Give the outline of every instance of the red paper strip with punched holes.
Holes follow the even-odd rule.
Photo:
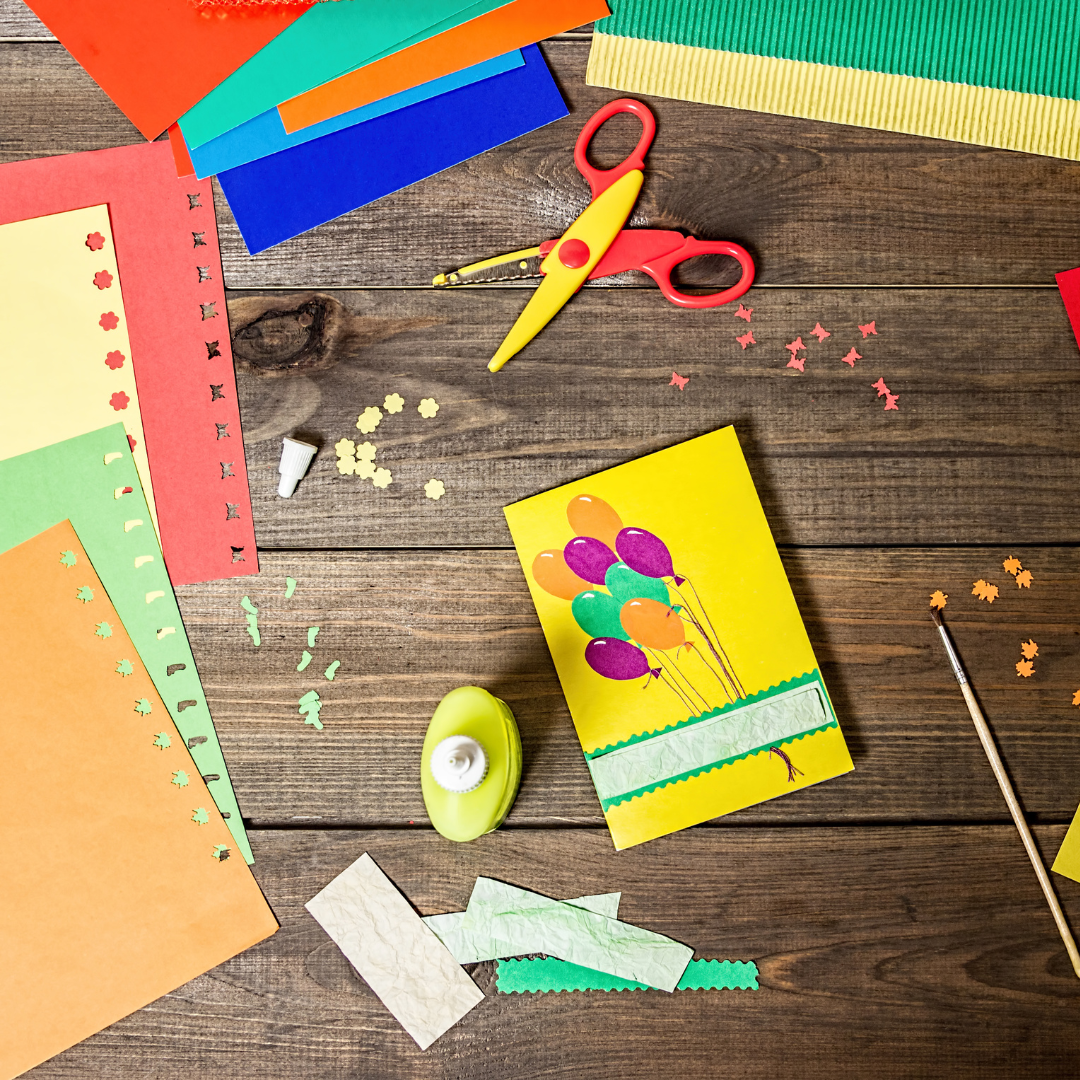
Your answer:
[[[259,572],[212,193],[210,182],[178,177],[169,143],[157,142],[0,165],[0,224],[106,203],[110,213],[159,524],[161,547],[174,586]]]
[[[1080,267],[1062,272],[1056,274],[1056,281],[1069,318],[1078,347],[1080,347]]]

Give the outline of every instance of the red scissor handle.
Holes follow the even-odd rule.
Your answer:
[[[595,113],[585,124],[575,144],[574,159],[576,166],[589,183],[594,199],[630,171],[644,169],[644,158],[654,137],[656,128],[654,115],[645,104],[633,99],[624,98],[611,101]],[[631,113],[642,121],[643,130],[636,147],[622,163],[610,169],[599,169],[591,165],[587,159],[588,145],[599,128],[609,119],[620,113]]]
[[[726,241],[702,241],[691,236],[686,239],[682,246],[667,254],[651,258],[641,264],[640,268],[656,281],[662,293],[669,302],[682,307],[699,309],[715,307],[734,301],[746,293],[754,280],[755,266],[750,254],[739,245]],[[743,270],[738,282],[730,288],[717,293],[702,295],[689,295],[674,289],[671,280],[672,272],[677,265],[693,257],[710,254],[721,254],[735,258]]]

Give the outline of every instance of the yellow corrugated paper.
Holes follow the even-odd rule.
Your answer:
[[[1075,160],[1080,160],[1080,101],[824,65],[599,34],[593,37],[586,82],[622,91],[899,132]]]

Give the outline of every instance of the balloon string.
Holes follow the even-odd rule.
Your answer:
[[[649,654],[660,667],[667,671],[670,666],[685,685],[680,686],[680,690],[690,698],[690,703],[695,695],[705,703],[706,709],[710,708],[709,703],[693,686],[673,661],[663,653],[659,653],[650,647],[646,647]],[[690,708],[694,715],[699,715],[699,710],[691,703]],[[672,674],[672,682],[675,683],[675,676]]]
[[[657,677],[661,679],[679,698],[684,707],[688,709],[692,716],[699,716],[692,703],[686,697],[683,691],[678,688],[673,682],[668,679],[666,675],[662,670],[658,670]],[[647,680],[644,688],[648,687],[650,681]]]
[[[712,622],[691,578],[683,578],[693,591],[699,607],[705,620],[706,621],[727,664],[731,670],[738,693],[742,697],[747,697],[740,681],[735,673],[734,668],[726,654],[720,637],[713,626]]]
[[[693,649],[694,653],[718,682],[721,686],[729,703],[734,703],[734,698],[731,691],[728,686],[708,661],[706,657],[694,643],[690,642],[685,643],[687,648]]]
[[[678,589],[673,589],[683,602],[683,607],[688,613],[692,623],[705,641],[726,676],[740,698],[746,697],[745,693],[740,693],[736,681],[732,676],[709,636],[695,616],[692,609],[682,596]]]
[[[689,688],[704,704],[707,711],[711,710],[713,707],[705,697],[696,689],[691,681],[682,671],[673,659],[665,655],[665,658],[678,673]]]
[[[774,753],[779,756],[787,767],[788,773],[788,782],[794,782],[796,774],[801,775],[805,775],[802,771],[795,767],[789,757],[783,750],[773,745],[769,750],[770,757]]]

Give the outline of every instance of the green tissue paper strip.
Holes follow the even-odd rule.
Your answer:
[[[533,954],[543,954],[673,992],[694,951],[668,937],[482,876],[476,881],[461,927],[462,932],[471,935],[482,929],[489,934],[495,957],[512,957]]]
[[[608,0],[613,14],[595,24],[598,33],[943,81],[1080,100],[1080,2],[1076,0],[906,0],[773,0],[769,3],[747,3],[743,0]]]
[[[498,993],[516,993],[600,990],[605,991],[644,990],[652,988],[643,983],[623,979],[551,957],[514,960],[498,960],[496,969]],[[676,990],[738,989],[758,990],[758,969],[753,961],[702,960],[691,960],[677,986]]]
[[[466,912],[454,912],[445,914],[424,917],[423,920],[449,950],[459,964],[469,964],[497,958],[500,954],[490,935],[484,927],[478,927],[471,933],[466,933],[461,929]],[[621,892],[588,895],[567,900],[565,903],[611,918],[617,918]]]
[[[69,519],[154,683],[248,864],[253,858],[214,726],[122,424],[117,424],[0,462],[0,551],[6,551],[62,521]],[[152,560],[135,569],[134,558],[151,554]],[[158,639],[158,629],[173,628],[175,632]],[[105,454],[120,455],[105,465]],[[195,701],[181,711],[180,703]],[[126,487],[133,489],[116,497]]]
[[[178,120],[188,147],[198,147],[290,99],[345,74],[505,5],[510,0],[396,0],[392,3],[374,3],[370,0],[338,0],[313,6],[187,112]]]

